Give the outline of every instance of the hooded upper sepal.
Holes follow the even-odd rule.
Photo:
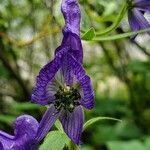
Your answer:
[[[14,123],[14,134],[13,136],[6,133],[2,131],[0,131],[0,149],[2,146],[4,150],[10,150],[8,149],[17,150],[31,150],[31,149],[36,150],[35,147],[36,147],[36,143],[34,143],[34,139],[36,135],[39,125],[39,124],[36,119],[31,116],[27,115],[22,115],[17,118]],[[34,149],[33,148],[34,146]]]
[[[77,34],[79,37],[80,35],[80,21],[81,15],[79,7],[77,0],[62,0],[61,9],[64,16],[65,21],[65,25],[63,31],[64,33],[69,31],[70,32]]]

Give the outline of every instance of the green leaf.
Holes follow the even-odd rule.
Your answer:
[[[108,142],[107,144],[108,150],[135,150],[133,149],[138,150],[146,150],[144,144],[143,145],[140,141],[134,140],[135,141],[130,141],[126,142],[122,141],[118,141]]]
[[[83,40],[88,40],[86,41],[91,40],[95,37],[95,29],[93,27],[91,28],[85,33],[84,34],[82,37]]]
[[[62,125],[58,119],[55,123],[56,128],[60,131],[63,132],[63,128]]]
[[[150,137],[147,137],[144,142],[145,147],[146,149],[144,150],[150,150]]]
[[[135,61],[131,61],[128,65],[127,69],[130,71],[132,71],[138,73],[146,73],[150,72],[150,62],[149,61],[145,61],[133,60]]]
[[[39,109],[39,106],[37,104],[33,104],[28,102],[25,102],[21,103],[14,103],[12,107],[14,108],[12,109],[23,110],[30,110]]]
[[[52,131],[50,132],[49,132],[45,139],[43,143],[40,147],[40,150],[62,150],[65,146],[70,144],[70,140],[65,133],[63,133],[59,131]]]
[[[93,124],[99,121],[104,120],[112,120],[121,122],[123,122],[119,119],[108,117],[95,117],[97,118],[93,118],[87,121],[84,125],[84,130],[91,126]]]
[[[129,37],[134,36],[134,35],[144,33],[150,31],[150,28],[146,28],[148,29],[139,30],[135,32],[129,32],[121,34],[113,35],[105,36],[97,37],[91,40],[94,41],[99,41],[97,42],[102,41],[109,41],[116,40]]]
[[[0,115],[0,122],[7,123],[8,124],[12,124],[12,123],[15,119],[16,117],[15,116],[5,115]]]

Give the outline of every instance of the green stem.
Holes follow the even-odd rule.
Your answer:
[[[103,31],[97,32],[96,33],[97,36],[99,36],[107,34],[116,29],[124,16],[127,10],[128,6],[127,2],[125,1],[119,14],[118,17],[117,17],[115,22],[109,27]]]
[[[129,32],[115,35],[108,36],[98,37],[93,38],[92,41],[100,41],[98,42],[103,41],[109,41],[121,39],[133,36],[137,34],[145,33],[146,32],[150,31],[150,28],[145,29],[139,30],[135,32]]]
[[[71,141],[71,145],[70,143],[71,146],[69,150],[79,150],[79,149],[78,145],[77,145]]]

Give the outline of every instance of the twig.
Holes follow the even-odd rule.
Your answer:
[[[149,57],[150,57],[150,52],[149,52],[143,47],[138,43],[135,41],[132,42],[140,49],[138,50],[140,50],[146,55]]]
[[[59,28],[55,27],[57,28],[55,28],[52,30],[47,31],[43,31],[39,33],[30,40],[26,41],[20,40],[21,41],[17,41],[9,37],[7,34],[0,32],[0,37],[1,37],[5,38],[8,42],[14,45],[14,46],[21,47],[27,46],[32,44],[38,40],[39,40],[53,33],[54,34],[59,32]]]
[[[6,58],[3,53],[2,47],[2,43],[0,40],[0,59],[5,67],[8,71],[16,80],[22,89],[25,96],[28,97],[29,97],[30,93],[25,85],[25,84],[21,78],[19,74],[16,73],[16,72],[9,63],[9,62]]]

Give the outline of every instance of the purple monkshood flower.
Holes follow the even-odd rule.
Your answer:
[[[84,117],[82,106],[88,109],[92,109],[94,105],[94,92],[92,87],[90,78],[87,76],[85,71],[82,65],[83,57],[83,53],[81,41],[80,36],[80,10],[78,5],[77,0],[62,0],[61,9],[65,19],[65,26],[63,29],[63,33],[64,37],[63,38],[62,43],[56,50],[54,59],[43,67],[40,71],[39,75],[37,77],[35,86],[32,93],[32,102],[37,103],[43,105],[48,105],[49,107],[42,119],[40,123],[38,131],[35,139],[38,142],[42,140],[48,132],[58,118],[61,122],[64,130],[70,139],[77,144],[79,144],[80,139],[83,127]]]
[[[129,4],[128,17],[129,24],[132,30],[132,31],[136,31],[141,29],[150,28],[150,24],[146,18],[144,17],[144,13],[146,12],[150,12],[150,0],[129,0]],[[146,32],[149,34],[150,36],[150,32]],[[133,39],[137,36],[135,36],[131,38],[133,38]]]
[[[38,130],[39,124],[36,119],[31,116],[27,115],[23,115],[18,117],[17,118],[14,123],[14,135],[10,135],[2,131],[0,131],[0,150],[37,150],[37,145],[35,144],[36,142],[34,140]]]
[[[42,68],[38,76],[37,75],[36,85],[33,90],[32,97],[32,102],[34,102],[43,105],[49,105],[49,107],[42,119],[39,126],[38,133],[36,137],[37,142],[41,141],[48,132],[56,120],[59,119],[61,122],[65,132],[71,139],[71,140],[77,144],[79,144],[80,139],[83,127],[84,118],[82,108],[82,106],[88,109],[92,109],[94,105],[94,92],[91,83],[90,78],[86,74],[84,69],[80,63],[70,54],[67,54],[63,51],[59,51],[61,52],[56,53],[55,58],[49,63]],[[63,62],[67,62],[66,69],[63,65]],[[70,70],[67,70],[68,66]],[[67,57],[67,61],[66,59],[65,55]]]

